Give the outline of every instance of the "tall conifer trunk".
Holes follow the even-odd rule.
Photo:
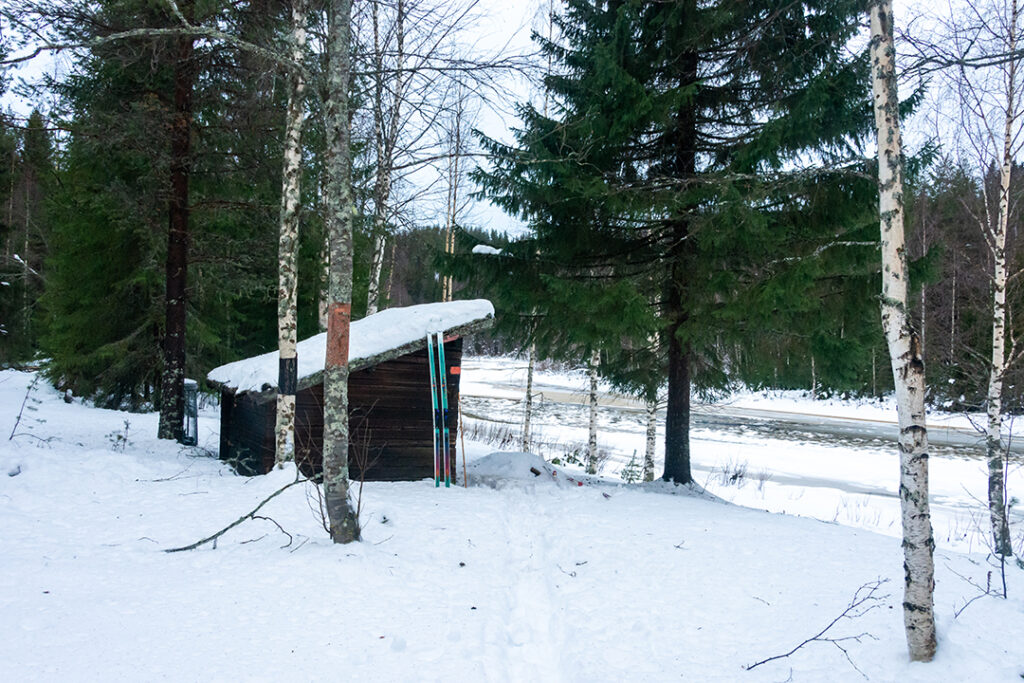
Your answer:
[[[892,366],[898,410],[900,466],[900,483],[905,579],[903,608],[905,629],[910,657],[912,661],[931,661],[937,648],[933,607],[934,573],[934,541],[930,518],[928,474],[928,441],[925,416],[925,375],[920,340],[912,325],[908,304],[908,269],[904,229],[903,163],[893,35],[892,0],[873,0],[870,6],[871,40],[871,70],[878,149],[879,201],[882,259],[882,292],[881,315]]]
[[[294,449],[295,395],[297,387],[297,280],[298,237],[301,211],[300,203],[301,193],[302,155],[301,138],[304,119],[304,77],[296,68],[287,75],[289,86],[283,167],[279,244],[278,335],[279,355],[279,371],[276,428],[276,461],[278,465],[292,458]],[[297,63],[302,63],[305,41],[305,0],[292,0],[292,59]]]
[[[326,191],[326,219],[329,239],[330,261],[327,320],[327,345],[325,363],[323,464],[324,497],[332,540],[338,544],[358,540],[360,532],[355,512],[349,499],[349,481],[348,358],[351,315],[353,254],[352,245],[353,199],[351,185],[351,166],[349,98],[351,27],[351,0],[332,0],[329,14],[328,47],[328,89],[326,133],[332,167],[329,173]]]
[[[175,39],[173,87],[173,112],[170,135],[170,186],[168,242],[165,269],[166,282],[165,305],[165,323],[158,437],[168,439],[180,439],[183,424],[186,323],[186,296],[189,236],[189,181],[191,162],[191,137],[194,72],[192,64],[193,38],[184,36]],[[191,23],[194,13],[192,0],[185,0],[179,5],[183,14]]]
[[[665,335],[668,341],[668,392],[667,396],[664,479],[681,485],[692,481],[689,438],[691,381],[689,344],[680,338],[681,329],[688,319],[687,282],[689,274],[687,255],[690,251],[688,217],[684,214],[673,217],[669,229],[669,279],[667,284],[665,314],[668,324]],[[684,182],[696,174],[696,145],[697,137],[696,112],[693,104],[687,103],[678,112],[671,140],[674,144],[673,177]],[[683,88],[692,87],[697,81],[698,54],[692,50],[683,53],[676,66],[678,85]],[[696,1],[687,0],[687,16],[696,17]]]

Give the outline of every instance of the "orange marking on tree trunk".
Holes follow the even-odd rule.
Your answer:
[[[325,367],[341,367],[348,365],[350,323],[351,319],[351,303],[334,303],[329,306],[328,315],[327,338]]]

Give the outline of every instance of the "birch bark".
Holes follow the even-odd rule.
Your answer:
[[[374,38],[375,81],[373,110],[374,118],[377,164],[374,188],[374,210],[373,225],[374,243],[367,294],[367,316],[376,313],[379,308],[381,276],[387,240],[387,227],[388,209],[392,185],[394,157],[396,151],[405,86],[408,79],[404,72],[405,5],[403,0],[398,0],[396,7],[395,32],[396,40],[394,73],[389,108],[385,110],[386,83],[384,59],[385,46],[381,44],[378,3],[371,3],[371,10]]]
[[[654,458],[656,445],[657,423],[657,400],[649,400],[646,405],[646,414],[647,418],[646,429],[646,437],[645,452],[643,464],[642,480],[645,482],[650,482],[654,480]]]
[[[33,184],[33,170],[26,166],[25,177],[24,221],[23,250],[21,255],[22,261],[22,333],[25,339],[29,339],[30,329],[30,296],[29,292],[30,278],[30,270],[29,261],[31,257],[30,247],[31,212],[32,204],[30,190]]]
[[[872,0],[870,6],[871,70],[878,149],[879,201],[882,262],[882,291],[881,316],[891,360],[898,409],[900,466],[900,492],[905,574],[903,614],[910,659],[914,661],[931,661],[937,648],[933,608],[934,572],[934,546],[928,498],[928,442],[925,415],[925,375],[920,340],[912,328],[908,308],[908,273],[904,228],[902,139],[900,133],[893,33],[892,0]]]
[[[304,119],[304,100],[305,80],[300,70],[290,70],[288,74],[289,86],[283,162],[279,247],[278,329],[279,363],[275,458],[278,468],[294,457],[295,396],[297,385],[297,270],[302,164],[301,138]],[[302,63],[306,37],[305,32],[306,13],[304,0],[292,0],[292,16],[291,57],[297,63]]]
[[[462,151],[462,131],[465,103],[465,93],[460,84],[456,91],[450,145],[450,159],[448,171],[448,190],[445,241],[445,254],[454,253],[454,229],[457,223],[458,205],[458,195],[461,178],[460,159]],[[448,275],[444,275],[442,282],[442,301],[451,301],[453,293],[453,279]]]
[[[531,441],[531,424],[533,404],[533,383],[536,358],[536,344],[530,344],[529,354],[525,400],[524,421],[522,443],[522,452],[529,452]]]
[[[598,399],[597,395],[598,385],[598,374],[597,370],[600,359],[599,352],[595,350],[591,354],[588,370],[589,380],[589,429],[586,470],[589,474],[597,474],[597,417]]]
[[[349,497],[349,481],[348,358],[352,287],[352,243],[353,201],[351,187],[351,169],[349,97],[351,30],[351,0],[332,0],[328,31],[328,93],[325,129],[333,167],[326,186],[326,214],[330,251],[330,271],[328,294],[327,348],[325,362],[323,472],[324,498],[332,540],[337,543],[348,543],[359,539],[360,532],[357,518]]]
[[[1005,453],[1001,440],[1003,378],[1007,367],[1006,354],[1006,321],[1007,313],[1006,298],[1007,276],[1006,242],[1010,208],[1010,184],[1013,161],[1012,149],[1015,123],[1019,114],[1015,110],[1018,86],[1016,76],[1018,62],[1014,59],[1009,61],[1004,75],[1005,103],[1000,175],[1000,192],[997,218],[992,230],[990,244],[993,260],[992,285],[992,328],[990,372],[987,394],[987,416],[986,445],[989,472],[988,498],[995,553],[1006,556],[1012,554],[1005,486]],[[1017,50],[1017,29],[1019,17],[1018,0],[1012,0],[1005,48],[1012,54]]]

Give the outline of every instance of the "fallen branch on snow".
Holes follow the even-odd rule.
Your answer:
[[[289,536],[289,546],[291,543],[291,535],[284,531],[277,522],[268,518],[255,514],[268,503],[283,492],[296,485],[309,481],[309,479],[303,478],[296,478],[295,480],[275,491],[261,502],[251,511],[247,513],[229,525],[214,534],[189,545],[163,550],[167,553],[171,553],[192,550],[214,541],[232,529],[238,526],[248,520],[265,519],[273,522],[284,533]]]
[[[878,579],[860,586],[855,593],[849,605],[825,627],[815,635],[806,639],[784,654],[775,655],[744,667],[748,671],[768,662],[788,658],[809,643],[816,642],[830,643],[840,650],[851,666],[863,676],[867,677],[853,662],[843,644],[849,641],[861,642],[863,638],[878,639],[871,634],[866,632],[851,636],[831,637],[826,635],[834,626],[844,619],[854,619],[862,616],[881,605],[886,596],[878,596],[877,593],[889,579]]]

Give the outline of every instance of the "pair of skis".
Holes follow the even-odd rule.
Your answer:
[[[447,373],[444,354],[444,339],[442,331],[426,335],[431,388],[433,423],[434,481],[435,487],[439,487],[442,470],[444,475],[445,487],[450,487],[451,480],[450,451],[450,431],[448,421],[449,412],[446,377]],[[436,365],[435,362],[435,337],[436,339]]]

